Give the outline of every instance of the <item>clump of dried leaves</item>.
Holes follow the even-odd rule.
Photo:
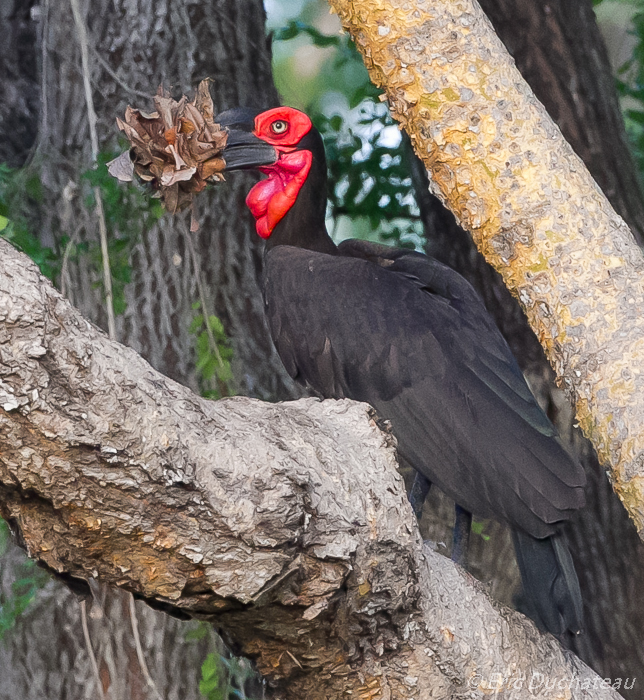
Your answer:
[[[224,180],[221,172],[225,166],[221,153],[226,143],[227,133],[214,122],[213,105],[208,88],[208,81],[204,80],[199,85],[193,103],[183,96],[177,103],[161,86],[153,100],[157,111],[149,113],[128,106],[125,115],[125,121],[117,119],[118,128],[124,132],[131,145],[131,149],[107,164],[110,174],[122,181],[132,181],[134,172],[157,191],[166,209],[171,213],[183,210],[191,204],[194,195],[204,189],[208,181]]]

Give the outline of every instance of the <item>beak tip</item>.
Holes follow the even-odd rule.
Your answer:
[[[279,155],[274,147],[256,136],[250,131],[227,128],[228,132],[228,139],[222,155],[226,164],[225,171],[248,169],[271,165],[278,161]]]

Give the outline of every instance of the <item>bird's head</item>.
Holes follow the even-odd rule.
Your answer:
[[[269,176],[250,189],[246,202],[256,220],[256,228],[259,235],[267,240],[277,227],[286,228],[285,217],[297,222],[300,227],[323,227],[326,208],[326,164],[321,136],[305,113],[290,107],[277,107],[266,111],[238,108],[225,111],[216,117],[215,121],[228,130],[228,141],[223,153],[227,171],[249,169],[257,169]]]

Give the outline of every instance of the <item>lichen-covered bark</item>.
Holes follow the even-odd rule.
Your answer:
[[[560,0],[556,3],[509,0],[480,0],[480,4],[529,85],[557,124],[568,142],[580,157],[618,214],[624,218],[639,244],[644,241],[644,202],[640,182],[626,136],[612,68],[594,12],[592,0]]]
[[[587,504],[565,528],[580,582],[584,607],[584,633],[567,640],[576,654],[604,677],[627,677],[644,666],[644,649],[640,643],[644,626],[644,609],[641,604],[640,582],[644,577],[644,545],[619,498],[613,491],[590,443],[574,428],[575,416],[553,381],[553,372],[516,299],[511,296],[501,279],[476,250],[470,235],[458,226],[453,217],[429,191],[426,170],[417,158],[411,160],[415,190],[426,232],[428,252],[464,275],[479,290],[527,377],[531,387],[569,447],[583,465],[588,479],[586,491]],[[637,173],[629,153],[611,67],[596,21],[591,0],[562,0],[556,3],[545,3],[540,0],[478,0],[514,59],[521,73],[617,211],[626,220],[635,236],[644,229],[643,200]],[[487,523],[488,541],[472,536],[467,568],[481,581],[492,581],[493,593],[499,600],[510,601],[520,585],[511,539],[498,523]],[[430,539],[449,542],[451,533],[436,529],[436,513],[427,507],[420,527],[432,526]],[[632,690],[620,690],[630,700],[644,700],[644,685],[635,684]],[[454,508],[443,506],[449,524]]]
[[[503,682],[507,698],[523,698],[532,679],[534,697],[618,697],[581,663],[565,656],[553,638],[540,636],[530,621],[489,601],[476,582],[443,557],[423,548],[398,472],[391,439],[377,428],[370,409],[361,403],[307,399],[276,405],[240,397],[210,403],[155,371],[133,351],[109,340],[66,302],[25,257],[0,240],[0,513],[12,525],[31,555],[65,576],[83,580],[93,577],[144,596],[150,603],[181,614],[214,621],[232,643],[254,659],[271,684],[273,697],[314,700],[341,697],[379,698],[482,697],[492,684]],[[541,677],[561,682],[559,691],[538,682]]]
[[[610,467],[614,485],[640,532],[644,536],[644,377],[639,369],[644,359],[644,318],[641,314],[644,260],[624,222],[615,212],[516,69],[513,62],[475,0],[444,2],[424,0],[329,0],[361,50],[373,81],[384,89],[394,115],[407,130],[416,151],[430,171],[433,191],[454,211],[461,224],[470,231],[487,260],[501,272],[507,286],[518,297],[561,382],[575,404],[579,423],[595,446],[602,461]]]

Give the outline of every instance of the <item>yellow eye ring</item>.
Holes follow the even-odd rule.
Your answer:
[[[285,133],[288,129],[288,122],[284,120],[275,120],[271,125],[271,131],[275,134],[280,135]]]

